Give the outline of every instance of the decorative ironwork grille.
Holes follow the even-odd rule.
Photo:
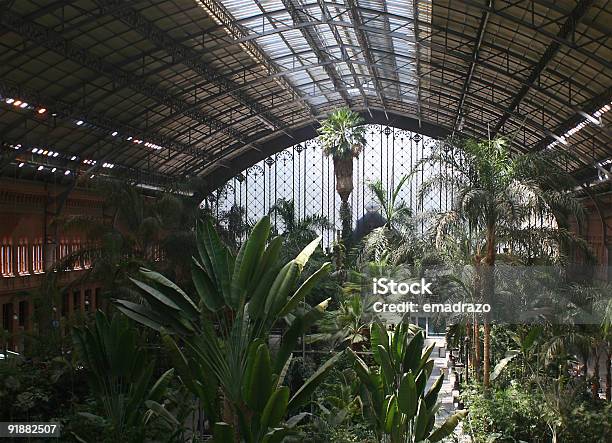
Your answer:
[[[332,159],[323,154],[319,139],[313,139],[288,148],[250,167],[234,178],[210,198],[209,202],[216,214],[222,214],[235,205],[242,207],[248,222],[252,223],[268,213],[273,205],[280,199],[293,200],[295,205],[296,219],[302,219],[309,215],[321,214],[328,219],[332,228],[322,230],[324,246],[332,244],[341,227],[339,212],[341,201],[335,189],[335,179]],[[389,194],[402,177],[412,172],[415,164],[430,153],[435,140],[419,134],[387,126],[367,125],[367,144],[354,165],[354,189],[350,198],[354,226],[366,212],[366,207],[375,200],[367,184],[380,179]],[[413,175],[412,179],[405,184],[399,198],[409,204],[415,216],[427,211],[444,211],[449,209],[451,198],[451,189],[444,189],[426,199],[421,205],[416,194],[424,180],[439,172],[431,165],[427,164]],[[418,227],[422,232],[425,228],[425,222],[421,221]],[[273,217],[273,221],[280,225],[281,221]]]

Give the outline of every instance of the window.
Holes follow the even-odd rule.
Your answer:
[[[84,292],[84,305],[85,311],[89,311],[90,310],[91,298],[91,293],[92,293],[91,289],[86,289]]]
[[[33,244],[32,249],[32,271],[36,274],[44,272],[44,265],[43,248],[42,241],[38,240]]]
[[[28,322],[28,302],[26,301],[20,301],[18,306],[19,316],[19,326],[26,327],[26,326]]]
[[[12,248],[10,244],[3,244],[0,248],[0,269],[2,276],[8,277],[13,275],[12,254]]]
[[[80,311],[81,309],[81,291],[79,290],[75,290],[73,293],[73,310],[76,311]]]
[[[3,304],[2,307],[2,325],[3,329],[9,332],[12,332],[13,320],[13,314],[12,303],[7,303],[9,304]]]
[[[73,269],[77,270],[82,269],[81,262],[81,257],[78,255],[81,248],[80,243],[80,239],[77,239],[73,241],[71,248],[71,252],[75,258],[74,262],[73,263]]]
[[[28,275],[29,273],[28,248],[27,241],[23,240],[19,240],[21,241],[17,247],[17,271],[19,275]]]
[[[69,246],[67,243],[63,242],[61,242],[59,246],[59,259],[61,260],[65,258],[69,255]]]
[[[66,290],[62,295],[62,299],[61,314],[63,317],[67,317],[69,314],[69,301],[70,293]]]
[[[91,262],[92,264],[91,257],[91,244],[87,243],[85,246],[85,251],[84,251],[82,256],[83,262],[83,268],[88,269],[91,267]]]
[[[95,289],[94,298],[94,305],[97,309],[99,306],[99,304],[101,300],[100,298],[101,294],[101,288],[99,287]]]

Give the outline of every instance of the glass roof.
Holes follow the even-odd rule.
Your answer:
[[[368,103],[388,97],[398,101],[416,103],[417,95],[416,53],[413,0],[352,0],[327,2],[321,1],[271,0],[220,0],[220,2],[241,26],[248,37],[254,39],[267,56],[285,73],[285,77],[299,90],[311,105],[318,106],[343,100],[362,100]]]

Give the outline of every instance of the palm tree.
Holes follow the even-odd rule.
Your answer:
[[[411,262],[415,256],[414,249],[417,244],[414,234],[412,219],[412,211],[404,201],[399,199],[399,195],[404,185],[408,180],[410,176],[404,176],[392,192],[388,193],[381,181],[377,181],[367,184],[382,210],[385,221],[384,225],[375,229],[364,238],[363,251],[365,258],[377,261],[388,261],[392,264]]]
[[[363,125],[364,121],[360,115],[347,108],[340,108],[332,113],[322,124],[319,131],[324,153],[333,158],[336,181],[336,189],[342,201],[341,210],[341,215],[343,227],[343,239],[347,239],[351,231],[350,210],[348,200],[353,189],[353,159],[358,157],[366,142],[365,139],[366,129]]]
[[[296,216],[295,204],[293,200],[280,199],[269,209],[269,214],[275,222],[274,230],[284,238],[284,242],[285,256],[293,256],[302,249],[302,245],[309,243],[319,235],[317,230],[322,229],[328,229],[330,226],[328,219],[324,216],[319,214],[308,215],[300,219]]]
[[[472,139],[460,141],[450,140],[437,144],[430,155],[421,159],[415,166],[413,173],[429,163],[440,172],[433,175],[421,185],[418,195],[421,200],[433,190],[453,188],[455,193],[453,209],[438,219],[437,232],[459,225],[466,227],[472,232],[483,232],[484,243],[475,252],[474,261],[481,294],[488,300],[493,293],[495,285],[493,271],[500,246],[520,247],[527,234],[538,231],[543,237],[568,239],[572,236],[559,225],[574,217],[580,220],[583,215],[581,204],[570,194],[576,183],[556,162],[553,157],[544,153],[533,153],[512,158],[503,138],[493,140],[477,141]],[[490,321],[485,317],[484,324],[483,381],[488,387],[490,379]],[[549,220],[548,227],[532,228],[534,220]]]

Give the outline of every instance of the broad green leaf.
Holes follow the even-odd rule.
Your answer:
[[[497,364],[492,372],[490,376],[490,380],[493,381],[500,375],[503,370],[508,364],[508,363],[518,355],[519,355],[519,351],[513,350],[509,350],[511,351],[506,352],[506,357],[500,360]]]
[[[323,317],[324,307],[326,300],[310,310],[307,314],[295,318],[285,333],[282,338],[281,345],[276,355],[275,369],[275,373],[280,373],[287,360],[295,348],[299,337],[303,334],[317,321]]]
[[[429,409],[433,408],[437,402],[437,398],[440,390],[442,386],[444,378],[444,374],[441,374],[431,387],[427,393],[424,398],[426,404]]]
[[[290,434],[291,430],[286,428],[276,428],[267,433],[261,443],[281,443],[286,436]]]
[[[248,304],[248,311],[250,316],[254,318],[261,318],[264,313],[265,306],[268,299],[272,297],[271,288],[279,273],[278,267],[274,266],[267,270],[259,280]]]
[[[248,238],[243,244],[235,260],[232,280],[231,284],[232,298],[238,300],[239,305],[241,301],[243,302],[250,282],[262,257],[270,231],[270,218],[266,216],[261,219],[253,228]]]
[[[380,365],[382,364],[379,353],[378,349],[378,345],[382,345],[386,350],[389,345],[389,338],[388,333],[384,326],[379,322],[374,322],[370,327],[370,336],[371,346],[373,353],[374,358],[376,362]]]
[[[174,375],[175,368],[171,368],[162,374],[154,385],[150,390],[147,396],[148,399],[156,401],[159,401],[164,394],[167,387]]]
[[[428,440],[433,443],[440,441],[453,433],[459,422],[461,420],[467,415],[467,411],[458,411],[447,419],[440,427],[435,430],[428,436]]]
[[[166,306],[177,311],[180,310],[179,306],[175,303],[168,297],[155,288],[132,278],[128,279],[145,292],[145,294],[148,294]]]
[[[277,266],[277,262],[285,239],[281,236],[277,236],[272,239],[265,250],[259,264],[257,271],[257,275],[261,275],[268,269]]]
[[[415,380],[412,372],[409,372],[403,376],[401,381],[398,393],[398,405],[400,410],[410,419],[416,414],[417,402],[418,398]]]
[[[379,356],[381,360],[381,369],[385,379],[387,386],[393,387],[395,384],[395,373],[393,365],[391,361],[388,353],[384,346],[379,344],[377,345],[378,351]]]
[[[413,373],[417,373],[421,359],[422,350],[424,342],[424,338],[423,331],[420,331],[415,334],[406,347],[404,353],[403,368],[405,372],[411,369]]]
[[[196,306],[191,299],[181,288],[161,274],[154,271],[149,270],[145,268],[141,268],[140,273],[149,279],[170,289],[178,295],[175,298],[173,293],[167,294],[167,296],[172,298],[173,301],[185,311],[196,316],[198,311]]]
[[[151,318],[156,314],[154,312],[147,309],[137,304],[132,304],[144,308],[141,310],[135,310],[123,305],[126,303],[131,303],[122,300],[118,300],[114,303],[117,304],[117,309],[131,319],[148,327],[157,331],[160,331],[164,326],[158,322],[157,319]]]
[[[320,280],[330,272],[331,268],[331,262],[326,262],[304,282],[287,302],[278,315],[282,317],[291,312],[305,297]]]
[[[417,414],[415,423],[414,428],[414,433],[415,441],[418,442],[424,439],[427,429],[429,422],[430,416],[425,403],[421,397],[418,403]]]
[[[352,358],[355,362],[354,369],[362,383],[369,386],[371,383],[370,377],[371,373],[370,369],[366,363],[351,349],[347,347],[346,352],[348,352],[348,356]]]
[[[298,390],[290,400],[287,407],[289,411],[293,410],[309,401],[311,396],[319,385],[324,379],[327,374],[344,354],[343,352],[339,352],[325,362]]]
[[[398,409],[397,400],[395,395],[391,395],[387,402],[385,417],[385,431],[387,434],[391,434],[393,427],[396,415],[398,414]]]
[[[286,304],[289,294],[293,291],[299,276],[299,266],[293,261],[291,261],[282,268],[271,287],[265,305],[265,310],[268,315],[276,316],[278,311]]]
[[[323,237],[319,236],[306,246],[298,255],[295,259],[295,263],[299,266],[301,272],[311,256],[314,252],[320,243],[322,238]]]
[[[284,386],[275,391],[270,397],[265,407],[261,416],[261,429],[265,431],[269,427],[275,427],[283,419],[286,414],[290,391],[288,387]]]
[[[423,368],[428,361],[431,354],[435,346],[435,343],[429,346],[425,351],[421,357],[419,364],[419,369]]]
[[[180,422],[166,409],[160,404],[156,401],[150,400],[145,401],[145,405],[156,414],[164,419],[169,423],[175,426],[179,426]]]
[[[224,303],[222,295],[218,293],[218,289],[213,284],[209,277],[199,263],[194,259],[191,265],[192,279],[197,293],[207,309],[214,312],[223,307]]]
[[[260,344],[257,348],[256,354],[253,356],[254,360],[250,372],[247,376],[247,380],[246,403],[255,411],[261,413],[268,401],[272,392],[273,386],[272,369],[268,347],[264,344]]]

